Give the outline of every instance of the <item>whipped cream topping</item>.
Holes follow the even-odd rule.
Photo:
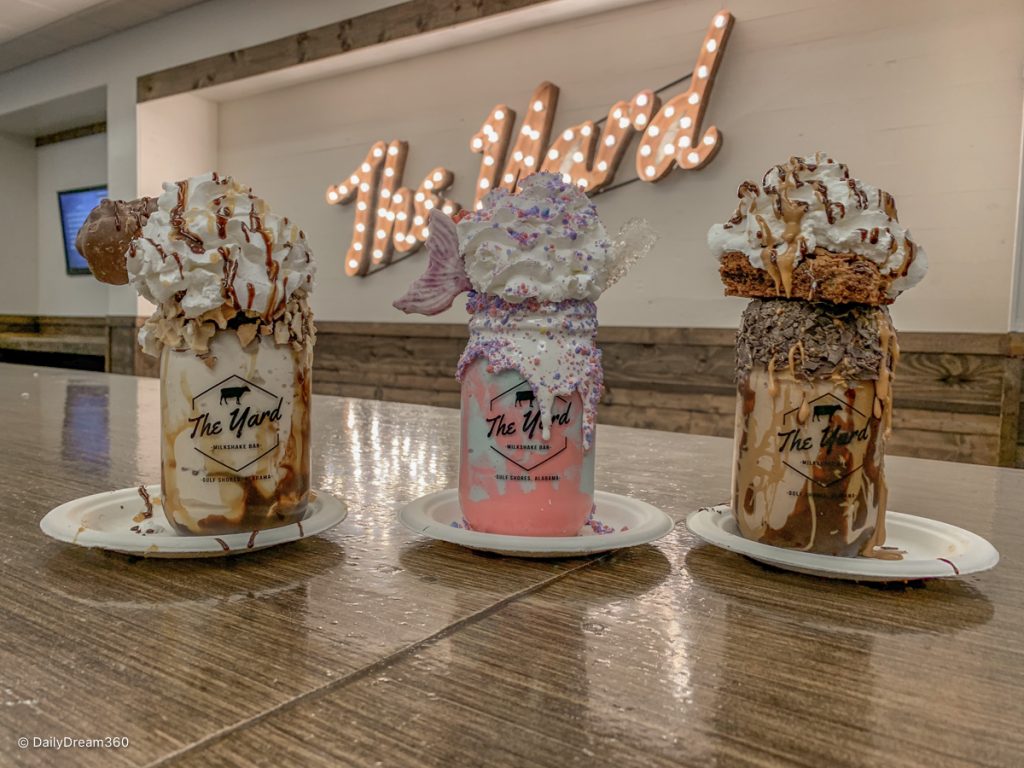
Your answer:
[[[484,198],[482,208],[467,215],[458,222],[458,233],[468,277],[476,291],[500,297],[514,304],[532,298],[543,301],[596,300],[612,282],[621,257],[611,242],[594,206],[580,188],[564,182],[559,174],[535,173],[522,181],[516,195],[500,188],[493,190]]]
[[[911,238],[909,230],[898,222],[894,198],[888,193],[852,178],[846,166],[821,153],[803,158],[792,157],[787,164],[774,166],[763,177],[761,185],[746,180],[738,189],[739,204],[733,217],[725,223],[712,226],[708,234],[708,245],[718,259],[728,253],[741,252],[747,256],[752,266],[771,272],[774,279],[783,283],[794,267],[818,248],[835,253],[850,253],[874,263],[882,274],[890,277],[889,295],[893,297],[919,283],[927,271],[927,255]]]
[[[543,440],[549,440],[555,396],[571,397],[578,390],[583,403],[583,448],[588,451],[593,442],[597,409],[603,386],[601,355],[595,340],[598,327],[596,305],[589,301],[567,300],[555,303],[538,301],[532,298],[515,304],[487,294],[470,292],[466,310],[471,314],[469,342],[459,361],[457,377],[461,382],[468,368],[478,357],[486,357],[490,374],[515,369],[529,383],[538,403]]]
[[[283,314],[290,299],[311,292],[316,268],[302,231],[286,217],[272,215],[266,202],[229,177],[212,173],[173,183],[165,183],[157,205],[138,238],[128,248],[127,267],[131,283],[145,299],[164,307],[164,315],[181,315],[188,320],[225,306],[268,321]]]

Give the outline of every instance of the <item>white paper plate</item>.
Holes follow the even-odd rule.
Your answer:
[[[214,536],[188,536],[177,534],[167,523],[159,507],[160,485],[146,487],[154,503],[154,516],[140,525],[143,534],[131,530],[133,526],[140,526],[132,518],[145,509],[137,488],[131,488],[97,494],[70,501],[50,511],[40,522],[40,527],[45,534],[57,540],[85,547],[104,549],[137,556],[171,558],[209,557],[247,553],[321,533],[343,521],[348,513],[344,502],[322,492],[312,491],[307,515],[301,522],[277,528]]]
[[[902,560],[886,560],[864,557],[841,557],[812,553],[772,546],[742,538],[730,506],[722,505],[700,509],[690,514],[686,521],[687,528],[695,535],[709,543],[779,568],[822,577],[860,581],[899,581],[957,577],[990,569],[998,563],[999,555],[995,548],[984,539],[968,531],[939,521],[890,511],[886,513],[886,546],[893,546],[905,552]]]
[[[594,518],[615,532],[597,533],[588,524],[574,537],[539,537],[503,535],[477,532],[460,527],[463,521],[457,489],[446,489],[417,499],[399,510],[398,517],[401,523],[414,532],[431,538],[465,546],[472,549],[523,557],[578,557],[648,543],[663,537],[673,529],[674,523],[667,514],[647,503],[627,497],[600,491],[595,493],[596,510]]]

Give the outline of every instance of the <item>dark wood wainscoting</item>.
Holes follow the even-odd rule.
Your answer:
[[[1021,418],[1024,334],[901,333],[902,356],[897,374],[891,453],[954,461],[1024,467],[1024,422]],[[732,435],[735,398],[733,383],[733,330],[715,329],[605,327],[598,334],[605,363],[606,387],[599,419],[602,423],[723,436]],[[454,407],[459,406],[459,386],[454,377],[454,367],[466,341],[466,325],[448,324],[320,322],[313,385],[318,393]],[[0,348],[101,355],[109,372],[156,376],[157,362],[136,350],[135,333],[139,320],[131,317],[90,318],[0,316]]]
[[[953,461],[1024,466],[1024,431],[1021,427],[1021,357],[1024,353],[1024,339],[1020,335],[908,333],[899,336],[903,353],[897,375],[892,453]],[[606,388],[598,421],[605,423],[731,437],[735,409],[733,330],[720,329],[604,327],[599,334],[605,368]],[[320,323],[314,384],[316,391],[349,396],[459,407],[459,387],[452,374],[467,335],[464,325]]]

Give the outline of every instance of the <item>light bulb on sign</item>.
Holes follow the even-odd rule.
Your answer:
[[[391,168],[393,174],[403,169],[407,145],[403,142],[393,142],[389,144],[382,141],[372,145],[357,170],[348,177],[349,185],[328,187],[327,202],[333,205],[347,203],[356,198],[355,224],[347,255],[344,261],[346,273],[350,275],[364,274],[368,266],[366,257],[371,241],[370,235],[376,228],[371,206],[377,207],[374,191],[378,185],[386,168]],[[393,178],[383,184],[390,194],[393,189]],[[394,153],[388,154],[393,146]]]
[[[472,152],[485,155],[478,174],[476,185],[476,200],[480,199],[484,190],[498,185],[500,169],[499,164],[505,156],[510,142],[516,114],[503,104],[495,107],[484,122],[481,130],[472,137],[470,145]],[[487,180],[487,187],[482,187],[481,182]]]
[[[635,133],[641,133],[635,155],[638,178],[650,182],[661,179],[677,164],[682,170],[698,169],[710,161],[721,145],[721,136],[713,125],[702,131],[701,123],[734,17],[724,10],[715,15],[700,48],[687,90],[662,104],[654,91],[644,90],[611,106],[600,127],[589,121],[564,129],[554,143],[548,145],[559,90],[550,83],[541,83],[527,102],[526,114],[513,143],[516,115],[505,105],[496,106],[469,143],[473,152],[481,155],[474,207],[480,210],[483,196],[499,186],[513,192],[522,178],[539,169],[558,173],[566,181],[592,193],[610,185]],[[356,199],[356,218],[349,258],[344,261],[348,274],[366,275],[371,259],[373,271],[388,265],[393,251],[407,252],[417,248],[429,232],[426,215],[436,207],[452,215],[459,205],[437,195],[453,181],[450,173],[439,167],[426,176],[415,191],[400,187],[408,147],[402,142],[376,142],[345,184],[329,185],[324,194],[328,204],[342,204]]]
[[[443,191],[449,189],[454,180],[452,172],[443,167],[436,167],[427,174],[414,197],[416,204],[409,212],[411,224],[405,231],[405,242],[403,247],[395,247],[401,252],[409,252],[420,246],[426,239],[424,223],[427,221],[430,211],[436,207],[453,211],[459,210],[460,205],[439,195]],[[488,180],[481,179],[480,184]]]
[[[715,78],[734,19],[730,13],[724,11],[715,16],[709,27],[693,70],[689,90],[672,97],[652,119],[640,141],[640,149],[636,158],[637,173],[643,181],[656,181],[664,177],[676,165],[685,170],[696,170],[708,164],[721,145],[718,129],[712,125],[701,134],[702,119],[713,88]],[[653,152],[655,146],[677,146],[676,152]],[[645,146],[651,146],[652,153],[643,154]]]
[[[518,181],[533,172],[533,167],[537,165],[536,158],[545,156],[557,104],[558,88],[549,82],[544,82],[536,88],[530,100],[531,108],[524,117],[523,125],[512,149],[512,159],[507,162],[502,170],[500,186],[514,192]],[[483,190],[477,188],[477,202],[482,198]],[[502,152],[494,154],[499,161],[506,155]],[[502,109],[508,109],[502,104]]]
[[[574,178],[577,184],[592,193],[610,184],[616,173],[633,134],[649,121],[660,105],[660,101],[653,91],[645,90],[638,93],[628,102],[620,101],[610,107],[600,137],[593,123],[589,121],[565,130],[552,147],[560,153],[544,161],[542,170],[561,173],[568,183]]]

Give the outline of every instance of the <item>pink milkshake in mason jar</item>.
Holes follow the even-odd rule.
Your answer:
[[[466,524],[473,530],[489,533],[536,536],[575,536],[594,510],[594,456],[597,406],[602,390],[601,352],[596,346],[597,318],[595,300],[653,245],[654,239],[642,222],[631,222],[615,242],[609,238],[593,204],[580,189],[564,182],[559,175],[542,173],[526,178],[515,195],[501,189],[490,192],[479,209],[460,218],[458,224],[435,210],[430,217],[429,269],[395,305],[403,311],[434,315],[450,307],[456,295],[468,290],[469,342],[459,362],[457,376],[462,385],[462,412],[459,499]]]

